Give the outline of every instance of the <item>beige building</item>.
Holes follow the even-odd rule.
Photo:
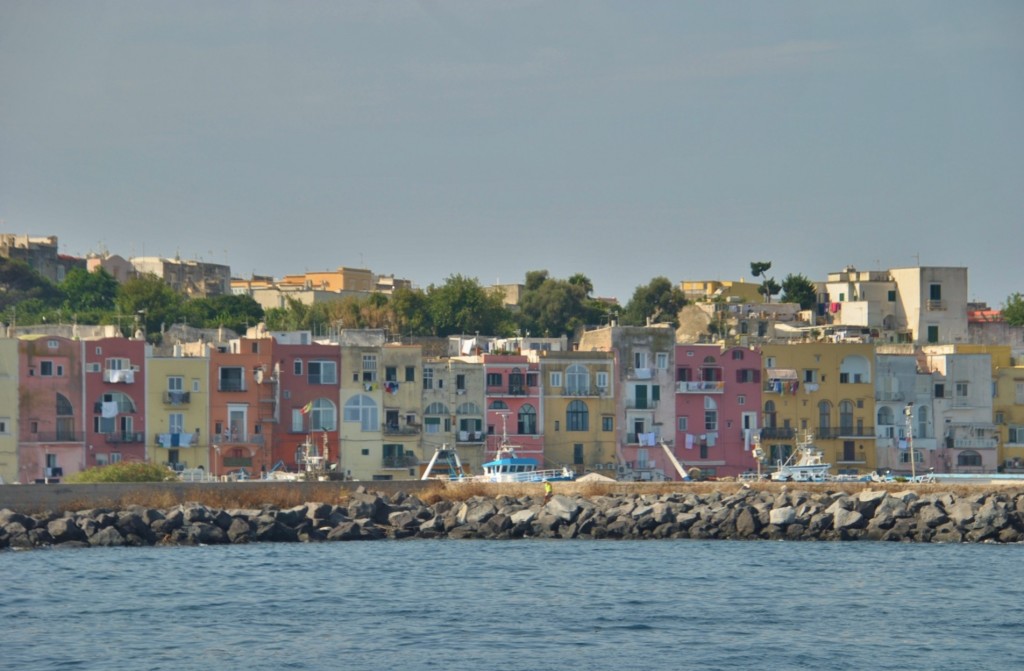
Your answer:
[[[10,484],[18,481],[18,440],[19,432],[18,428],[19,406],[18,342],[15,338],[0,338],[0,484]]]
[[[151,274],[163,280],[177,292],[190,297],[203,297],[227,295],[231,292],[231,275],[229,266],[192,260],[169,259],[161,257],[134,257],[129,260],[139,275]]]
[[[336,271],[326,271],[308,272],[303,274],[287,275],[277,283],[283,288],[290,287],[300,287],[308,290],[315,289],[332,292],[372,292],[376,290],[377,278],[371,270],[365,269],[339,267]]]

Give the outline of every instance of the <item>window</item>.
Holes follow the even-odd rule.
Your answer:
[[[168,376],[167,381],[167,390],[170,392],[180,392],[184,390],[184,378],[181,376]]]
[[[242,367],[220,367],[218,373],[218,391],[245,391],[244,377],[243,373],[244,371]]]
[[[586,367],[578,364],[574,364],[569,366],[566,372],[566,393],[573,395],[589,395],[589,372]]]
[[[494,387],[501,386],[503,381],[503,377],[501,373],[492,373],[490,372],[486,374],[486,385],[489,387]]]
[[[688,382],[693,381],[693,370],[689,367],[681,367],[677,369],[677,373],[676,380],[682,382]]]
[[[667,352],[658,352],[655,357],[656,361],[656,368],[663,370],[667,370],[668,367],[669,357]]]
[[[310,361],[307,366],[308,378],[309,384],[337,384],[337,363],[333,361]]]
[[[774,401],[769,400],[764,403],[764,424],[765,428],[773,429],[777,427],[777,411]]]
[[[559,371],[555,371],[550,373],[549,380],[550,386],[554,388],[562,388],[562,373]]]
[[[903,449],[900,450],[899,459],[900,463],[905,464],[910,464],[910,459],[909,450]],[[922,451],[914,449],[914,462],[919,464],[924,462]]]
[[[292,411],[291,432],[296,433],[301,433],[305,431],[304,420],[305,416],[300,408],[293,408]]]
[[[377,382],[377,356],[373,354],[362,354],[362,382]]]
[[[744,357],[744,352],[741,350],[736,349],[732,351],[732,359],[737,360],[742,360]]]
[[[310,430],[317,431],[332,431],[336,429],[336,407],[328,398],[319,398],[313,401],[311,409],[309,413],[310,421]],[[372,408],[372,423],[376,426],[376,405],[374,404]],[[365,422],[362,430],[376,430],[365,428]],[[361,407],[361,411],[366,409]],[[369,409],[366,414],[370,414]],[[369,402],[373,403],[372,398]]]
[[[648,367],[648,353],[646,352],[639,351],[634,353],[634,368],[639,369],[644,369]]]
[[[75,440],[75,422],[73,406],[67,397],[59,393],[56,393],[56,438],[58,441]]]
[[[293,374],[299,376],[303,375],[303,362],[300,358],[293,361]]]
[[[566,431],[589,431],[589,413],[588,408],[585,402],[580,400],[574,400],[568,405],[566,413]]]
[[[738,369],[736,372],[736,378],[738,383],[758,383],[760,380],[760,371],[753,369]]]
[[[840,430],[843,435],[851,435],[854,426],[853,405],[849,400],[842,400],[839,405]]]
[[[963,399],[968,397],[969,393],[968,382],[955,382],[955,394],[957,398]]]
[[[10,422],[9,418],[0,418],[0,435],[7,435],[10,431]]]
[[[1012,425],[1008,427],[1008,443],[1019,444],[1024,444],[1024,425]]]
[[[979,453],[972,451],[964,451],[958,455],[957,464],[959,466],[971,466],[978,467],[982,466],[982,459]]]
[[[360,423],[361,427],[361,431],[367,432],[379,430],[378,408],[374,400],[369,396],[360,394],[351,398],[346,402],[344,410],[344,421],[349,422]]]
[[[53,376],[53,361],[40,361],[40,376]]]
[[[939,343],[939,329],[937,325],[928,325],[927,328],[927,343]]]
[[[584,448],[583,444],[575,443],[573,449],[574,460],[573,463],[576,464],[584,464]]]
[[[397,382],[398,378],[397,367],[395,366],[385,366],[385,382]]]
[[[604,415],[602,418],[602,431],[606,432],[610,432],[614,431],[614,416]]]
[[[466,390],[466,374],[456,374],[456,390]]]
[[[405,366],[405,382],[415,382],[415,366]]]
[[[803,379],[804,383],[817,383],[817,370],[813,369],[803,369]]]
[[[682,431],[688,431],[688,417],[677,417],[677,430]]]
[[[944,384],[940,383],[934,384],[934,398],[944,398],[945,394],[944,393]]]
[[[929,284],[929,300],[936,301],[942,300],[942,293],[940,284]]]
[[[745,395],[737,395],[736,399],[737,403],[737,405],[741,406],[745,405]]]
[[[776,361],[775,357],[765,357],[765,368],[776,368]]]
[[[517,418],[517,433],[521,435],[533,435],[537,433],[537,416],[536,411],[532,405],[528,404],[524,404],[519,410]]]
[[[526,383],[528,387],[536,388],[539,384],[538,378],[539,374],[535,372],[528,372],[526,375]],[[1024,391],[1021,391],[1022,398],[1024,398]],[[1024,403],[1024,401],[1021,402]]]
[[[176,434],[184,433],[184,413],[168,413],[168,427],[169,433]]]
[[[193,379],[192,382],[192,392],[196,393],[200,392],[201,387],[199,379]]]
[[[426,366],[423,370],[423,389],[433,389],[434,373],[434,369]]]
[[[830,418],[831,404],[827,401],[820,401],[818,404],[818,409],[819,419],[818,423],[819,429],[819,437],[824,438],[831,425]]]
[[[888,301],[891,302],[896,302],[896,291],[894,290],[889,290],[887,294]]]
[[[489,408],[491,410],[508,410],[509,408],[508,404],[501,400],[495,400],[490,403]]]
[[[597,388],[603,392],[607,390],[609,385],[609,373],[602,371],[595,373],[595,381]]]
[[[718,421],[717,404],[711,397],[705,396],[704,398],[705,416],[705,431],[718,431]]]
[[[446,433],[451,430],[450,421],[451,423],[449,408],[441,402],[436,402],[429,405],[424,412],[424,419],[425,431],[430,434],[441,433],[442,427]]]

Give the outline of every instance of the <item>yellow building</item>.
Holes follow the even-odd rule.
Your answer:
[[[762,348],[764,370],[763,375],[761,444],[770,468],[791,454],[797,441],[811,434],[835,474],[863,474],[877,469],[875,426],[874,354],[873,345],[856,343],[810,343],[766,345]]]
[[[340,267],[335,271],[327,271],[308,272],[300,275],[287,275],[279,283],[282,287],[293,286],[336,292],[373,292],[376,288],[377,278],[371,270],[354,268]]]
[[[996,373],[994,405],[995,422],[999,437],[1000,450],[998,454],[998,462],[1006,472],[1024,473],[1024,365],[998,367]]]
[[[0,338],[0,482],[9,484],[18,481],[18,410],[19,406],[18,351],[18,340],[11,338]]]
[[[389,476],[393,479],[411,479],[419,476],[420,450],[420,438],[422,430],[421,407],[422,349],[419,345],[388,344],[381,349],[383,379],[381,384],[383,433],[379,474]]]
[[[148,459],[152,462],[167,465],[177,470],[201,468],[210,474],[209,379],[209,358],[180,356],[160,357],[152,356],[146,360],[146,439]]]
[[[531,352],[529,356],[538,358],[543,395],[541,424],[544,432],[545,468],[570,467],[579,474],[589,470],[596,470],[618,461],[616,454],[616,427],[615,368],[613,352],[579,352],[542,351]]]
[[[341,368],[340,391],[341,420],[339,424],[340,458],[340,470],[348,477],[359,480],[392,479],[396,474],[383,466],[383,432],[382,418],[384,365],[382,361],[385,336],[383,330],[361,330],[342,330],[339,335]]]

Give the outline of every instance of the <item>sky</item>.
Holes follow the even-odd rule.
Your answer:
[[[556,279],[582,273],[592,280],[595,295],[626,301],[652,278],[751,281],[750,262],[770,261],[777,282],[794,273],[819,281],[849,265],[865,270],[918,266],[967,266],[970,298],[999,307],[1012,292],[1024,292],[1024,3],[1015,1],[701,2],[556,1],[321,2],[96,0],[92,1],[3,0],[0,4],[0,232],[58,236],[62,253],[162,256],[229,264],[237,278],[358,267],[406,278],[423,289],[458,273],[484,284],[522,282],[527,271],[546,270]]]

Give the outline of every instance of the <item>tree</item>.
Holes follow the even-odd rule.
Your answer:
[[[16,314],[11,315],[20,323],[36,323],[45,312],[60,307],[61,291],[51,282],[37,273],[33,268],[23,261],[0,258],[0,310],[6,312],[10,309],[16,310]]]
[[[399,334],[418,336],[428,336],[433,334],[434,330],[427,306],[427,296],[422,290],[402,287],[394,291],[389,302],[395,318],[395,327]]]
[[[181,317],[191,325],[202,328],[217,328],[222,326],[243,335],[247,328],[264,320],[264,312],[261,306],[249,296],[241,295],[222,295],[218,296],[195,298],[184,302],[182,306]]]
[[[812,309],[817,302],[817,292],[814,283],[801,274],[794,275],[789,273],[783,281],[781,287],[783,294],[782,301],[790,303],[798,303],[803,310]]]
[[[130,331],[135,329],[135,318],[145,328],[147,340],[156,344],[160,341],[162,328],[181,321],[184,298],[173,290],[168,284],[154,274],[147,274],[140,277],[133,278],[120,285],[115,303],[121,317],[127,317],[133,319],[126,325],[121,325],[123,330]]]
[[[607,315],[609,306],[592,298],[593,284],[587,276],[581,273],[574,274],[567,280],[551,278],[546,271],[530,271],[526,277],[526,289],[520,302],[517,318],[521,332],[546,337],[573,336],[586,325],[601,323]]]
[[[442,337],[455,334],[480,333],[498,335],[509,335],[511,331],[511,316],[505,307],[501,296],[484,289],[476,278],[468,278],[457,274],[448,277],[443,285],[439,286],[430,285],[426,290],[427,307],[436,335]]]
[[[72,312],[106,311],[111,312],[115,309],[115,302],[119,286],[116,279],[102,267],[93,272],[78,267],[74,267],[68,271],[63,282],[58,286],[64,294],[65,300],[64,304],[66,309]]]
[[[1024,297],[1020,292],[1015,292],[1007,298],[1002,310],[1003,317],[1008,324],[1014,326],[1020,326],[1024,325]]]
[[[636,288],[632,297],[625,307],[622,316],[623,324],[640,325],[646,325],[648,317],[654,323],[668,323],[678,328],[678,313],[687,303],[685,296],[680,288],[674,285],[664,276],[654,277],[647,285],[641,285]]]
[[[770,303],[771,299],[771,295],[777,294],[782,288],[775,282],[773,278],[769,279],[766,274],[773,264],[769,261],[763,262],[750,262],[751,274],[755,277],[762,277],[762,284],[758,292],[765,297],[766,302]]]

